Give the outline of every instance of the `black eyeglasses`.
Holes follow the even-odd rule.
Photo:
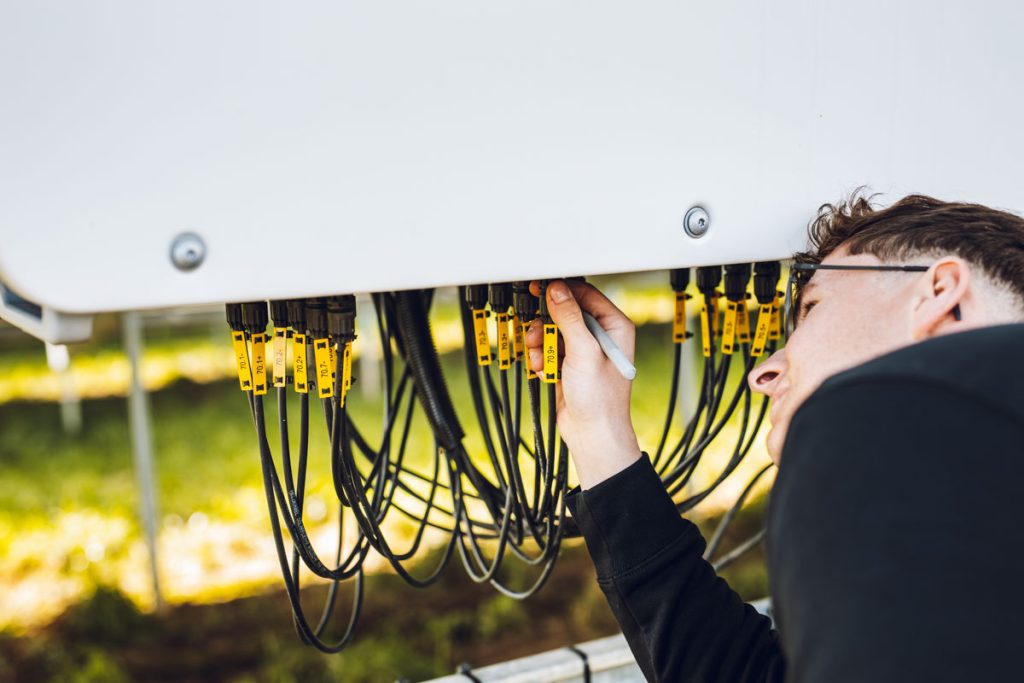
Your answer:
[[[794,309],[799,310],[799,298],[801,289],[806,285],[815,271],[820,270],[853,271],[912,272],[926,272],[931,266],[915,265],[837,265],[814,263],[796,263],[791,265],[789,277],[786,288],[783,312],[784,316],[786,337],[792,334],[795,328],[797,315]],[[954,312],[955,318],[960,320],[958,305]]]

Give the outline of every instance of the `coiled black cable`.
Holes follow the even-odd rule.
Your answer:
[[[555,386],[527,376],[525,358],[504,356],[501,368],[479,364],[469,308],[460,305],[469,392],[484,448],[476,460],[467,452],[464,432],[446,383],[429,323],[433,290],[372,294],[384,385],[383,418],[378,440],[363,432],[342,400],[342,372],[333,374],[331,397],[321,399],[333,489],[339,503],[337,545],[329,565],[314,548],[303,518],[309,454],[309,395],[299,395],[298,449],[291,448],[286,390],[279,387],[276,405],[282,469],[279,473],[269,441],[263,397],[247,394],[257,437],[271,527],[299,638],[324,652],[338,652],[351,638],[363,599],[363,566],[371,550],[381,556],[404,581],[421,587],[433,584],[457,554],[471,580],[488,583],[504,594],[519,599],[538,591],[551,576],[563,539],[579,533],[565,511],[569,485],[569,452],[557,431]],[[697,404],[676,442],[669,439],[678,414],[683,348],[675,344],[665,421],[652,462],[681,513],[700,503],[739,466],[750,450],[768,407],[764,398],[758,407],[742,377],[757,363],[745,341],[722,353],[710,339],[711,352],[704,357]],[[735,425],[735,443],[720,470],[699,491],[690,491],[694,474],[712,443],[717,441],[727,425]],[[298,599],[301,566],[330,583],[324,605],[315,627],[305,616]],[[509,304],[507,284],[492,287],[491,308],[516,324],[536,311],[523,282],[514,284],[515,306]],[[420,408],[433,436],[429,464],[414,466],[407,455],[414,416]],[[339,641],[324,640],[344,581],[353,581],[353,601],[348,625]],[[428,538],[439,535],[446,539],[441,557],[424,575],[408,566]],[[414,521],[411,539],[399,549],[384,528],[390,514]],[[353,297],[333,297],[308,306],[321,324],[324,305],[330,316],[354,310]],[[514,560],[539,569],[526,587],[509,585],[502,568]],[[716,552],[726,529],[764,469],[760,471],[726,515],[708,546],[708,558]],[[716,310],[716,269],[708,269],[697,278],[710,316]],[[731,316],[742,302],[739,277],[747,271],[735,266],[726,272]],[[331,331],[331,342],[339,351],[355,337],[350,317],[347,337]],[[718,561],[727,563],[758,542],[755,537]],[[259,325],[258,309],[242,322]],[[291,549],[285,547],[283,526],[291,538]],[[323,339],[322,324],[314,337]]]

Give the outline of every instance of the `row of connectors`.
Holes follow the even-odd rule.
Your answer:
[[[479,366],[489,366],[496,359],[500,370],[508,370],[513,362],[522,360],[525,352],[524,338],[529,326],[535,319],[540,318],[543,326],[543,371],[540,379],[546,383],[555,383],[560,379],[561,373],[558,362],[558,330],[548,314],[545,294],[548,280],[540,280],[540,297],[531,294],[528,281],[482,285],[473,285],[466,287],[466,304],[472,317],[476,359]],[[497,354],[492,353],[492,344],[486,321],[493,313]],[[527,377],[532,380],[538,376],[528,361],[523,366]]]
[[[779,262],[758,262],[752,268],[750,264],[698,267],[696,271],[696,287],[701,297],[701,305],[699,315],[702,352],[705,357],[710,357],[715,339],[721,339],[721,352],[728,355],[733,353],[739,344],[751,344],[751,356],[763,356],[767,341],[781,338],[782,328],[781,311],[784,293],[778,290],[781,268]],[[690,282],[690,269],[683,268],[670,270],[670,283],[675,295],[675,311],[673,319],[673,341],[678,345],[694,335],[686,329],[686,305],[692,297],[686,290]],[[759,307],[756,325],[752,332],[747,302],[751,297],[748,289],[752,278],[754,295]]]
[[[499,370],[509,370],[513,362],[523,361],[525,353],[525,334],[530,324],[540,313],[540,300],[529,291],[529,282],[519,281],[511,283],[494,283],[487,285],[470,285],[465,288],[465,303],[472,317],[475,354],[478,366],[490,366],[496,359]],[[494,343],[493,348],[487,322],[493,313],[494,323]],[[525,365],[527,377],[533,379],[536,375],[527,361]]]
[[[267,325],[273,321],[271,376],[273,386],[284,389],[290,381],[297,393],[308,393],[312,383],[319,398],[329,398],[335,396],[335,384],[339,387],[339,402],[342,407],[352,383],[352,345],[356,338],[355,329],[356,303],[353,294],[306,299],[268,302],[261,301],[226,305],[226,317],[230,328],[240,389],[261,396],[267,392]],[[289,339],[292,347],[292,363],[290,376],[287,361]],[[312,365],[308,362],[310,344],[312,348]],[[341,379],[338,384],[339,358]]]

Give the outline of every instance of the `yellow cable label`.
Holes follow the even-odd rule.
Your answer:
[[[711,357],[711,329],[709,319],[708,301],[707,297],[701,307],[700,316],[701,332],[702,352],[705,357]]]
[[[332,379],[333,369],[331,363],[331,350],[332,346],[329,339],[324,338],[314,340],[314,360],[316,368],[315,372],[318,390],[318,396],[321,398],[327,398],[333,396],[333,383]]]
[[[286,361],[287,349],[286,342],[287,332],[286,328],[274,327],[273,336],[273,385],[278,388],[285,387],[287,383]]]
[[[711,332],[714,337],[718,337],[721,332],[720,309],[718,304],[719,292],[715,290],[710,302],[710,316]]]
[[[553,324],[545,324],[543,327],[543,357],[544,363],[543,367],[544,375],[542,379],[546,383],[556,383],[560,378],[560,372],[558,366],[558,332],[557,327]]]
[[[339,401],[341,407],[344,407],[347,395],[352,383],[352,342],[347,342],[344,346],[342,352],[342,378],[341,395]]]
[[[686,337],[686,303],[687,295],[683,292],[676,292],[675,297],[675,312],[673,320],[673,339],[675,343],[681,343],[685,341]]]
[[[778,293],[775,300],[772,305],[771,321],[769,331],[769,339],[776,340],[780,339],[782,331],[781,308],[780,296]]]
[[[267,391],[266,354],[266,339],[267,337],[265,333],[256,333],[251,336],[252,346],[253,391],[254,395],[265,395]]]
[[[511,366],[512,354],[511,342],[509,336],[509,317],[507,313],[496,313],[498,361],[499,369],[505,370]]]
[[[533,370],[531,361],[527,353],[524,364],[526,370],[526,376],[528,380],[533,379],[537,377],[537,373]],[[521,323],[521,333],[524,338],[528,329],[528,323]]]
[[[353,342],[350,341],[345,344],[343,353],[342,364],[343,371],[342,378],[343,386],[346,390],[351,388],[352,384],[352,370],[353,348]]]
[[[332,340],[329,344],[329,358],[332,386],[336,380],[338,363],[336,346]]]
[[[523,356],[525,352],[525,336],[526,324],[521,322],[516,315],[512,315],[511,322],[513,330],[514,356],[514,360],[520,360]]]
[[[298,393],[308,393],[308,370],[306,354],[306,335],[296,332],[293,337],[293,372],[295,391]]]
[[[491,349],[486,325],[487,311],[482,309],[473,309],[473,315],[474,333],[478,365],[483,366],[491,364]]]
[[[721,349],[723,354],[733,354],[737,322],[738,304],[732,301],[727,301],[725,307]]]
[[[770,326],[772,321],[772,314],[773,304],[762,304],[759,308],[756,327],[751,350],[752,356],[757,357],[763,355],[769,335]]]
[[[248,391],[252,389],[252,377],[249,362],[248,349],[246,344],[244,332],[238,331],[232,331],[232,341],[240,387],[241,391]]]
[[[750,343],[751,339],[751,332],[749,311],[745,300],[738,304],[737,320],[736,333],[738,342],[742,344]]]

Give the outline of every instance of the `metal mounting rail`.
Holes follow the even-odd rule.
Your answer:
[[[482,683],[591,683],[644,683],[645,679],[634,658],[622,634],[616,635],[476,669],[463,665],[458,673],[429,681],[426,683],[469,683],[476,680]],[[750,603],[762,614],[771,617],[770,598],[766,598]],[[589,668],[589,679],[585,677],[585,667]]]

